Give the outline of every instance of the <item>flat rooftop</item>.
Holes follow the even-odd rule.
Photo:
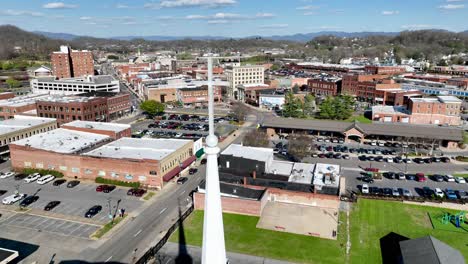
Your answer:
[[[29,116],[15,115],[13,119],[7,119],[3,121],[0,122],[0,135],[6,134],[22,130],[49,123],[54,122],[57,120],[53,118],[49,118],[37,117]]]
[[[291,182],[305,184],[312,184],[313,176],[314,176],[315,164],[301,163],[294,163],[294,166],[291,172],[288,182]]]
[[[188,143],[193,142],[192,140],[174,139],[163,139],[141,138],[128,138],[124,137],[88,152],[82,155],[97,157],[102,157],[119,159],[154,160],[161,160],[168,156]]]
[[[340,165],[332,164],[316,163],[315,167],[314,174],[313,182],[314,186],[321,186],[338,187],[339,185],[340,169]]]
[[[115,132],[120,132],[125,130],[131,128],[131,125],[126,124],[122,124],[103,122],[99,122],[85,121],[77,120],[69,123],[63,124],[62,126],[81,128],[89,129],[94,130],[110,131]]]
[[[272,159],[273,157],[273,149],[269,148],[252,147],[240,145],[241,144],[231,144],[220,154],[225,155],[231,155],[237,157],[248,159],[261,161],[266,162]]]
[[[39,95],[36,94],[32,95],[28,95],[16,97],[8,99],[0,100],[0,106],[3,107],[18,107],[35,104],[37,99],[38,100],[48,96],[43,94]]]
[[[260,190],[248,188],[244,187],[240,185],[235,185],[223,182],[220,182],[220,192],[222,196],[239,198],[253,200],[260,200],[263,195],[265,191],[266,190]],[[206,182],[202,181],[198,187],[198,191],[201,193],[205,193],[205,188]]]
[[[70,130],[60,128],[54,130],[39,134],[34,135],[28,138],[16,141],[10,144],[13,144],[23,146],[28,146],[32,148],[66,154],[78,153],[86,149],[97,145],[110,139],[110,137],[108,136],[92,133]]]
[[[52,95],[48,95],[50,96],[40,98],[36,101],[43,102],[48,102],[67,103],[71,103],[78,102],[76,103],[83,102],[88,102],[94,99],[96,99],[96,97],[92,97],[74,96],[64,96]]]
[[[270,160],[272,161],[268,164],[267,165],[266,172],[271,174],[278,175],[289,176],[294,166],[294,164],[293,162],[277,160]]]
[[[79,83],[88,84],[105,84],[110,83],[118,80],[116,80],[110,75],[98,75],[94,76],[90,76],[71,78],[67,78],[57,79],[53,76],[49,77],[38,77],[37,80],[39,82],[51,82],[60,83],[81,84]]]
[[[375,115],[375,113],[392,114],[409,114],[408,110],[405,107],[401,106],[393,106],[377,105],[379,106],[374,106],[372,107],[372,111]]]

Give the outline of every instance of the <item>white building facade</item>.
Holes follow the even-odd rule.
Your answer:
[[[113,92],[117,93],[120,92],[120,86],[119,81],[114,79],[111,75],[102,75],[100,76],[88,76],[80,78],[71,78],[55,79],[55,77],[46,77],[34,79],[31,80],[31,89],[34,94],[52,94],[65,95],[72,95],[91,92]]]
[[[247,66],[231,67],[225,70],[226,77],[229,83],[229,87],[227,95],[231,98],[238,99],[238,91],[237,86],[243,84],[241,85],[248,84],[264,84],[264,73],[265,69],[264,66],[258,65],[254,65],[252,66]]]

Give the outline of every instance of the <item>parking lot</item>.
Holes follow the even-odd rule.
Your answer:
[[[52,182],[43,185],[39,185],[35,182],[31,183],[26,183],[22,180],[15,180],[13,176],[6,179],[0,179],[0,190],[8,191],[0,197],[2,199],[13,194],[18,189],[20,193],[39,196],[38,200],[27,207],[32,210],[25,213],[18,213],[7,218],[2,217],[0,225],[7,225],[28,228],[70,236],[83,237],[87,238],[104,224],[109,221],[109,214],[118,213],[119,208],[124,208],[126,213],[130,213],[144,203],[139,198],[126,195],[128,188],[124,188],[118,187],[110,193],[96,192],[97,184],[80,182],[80,184],[72,188],[67,188],[66,183],[59,186],[53,186]],[[96,205],[102,206],[102,210],[97,214],[91,218],[85,218],[85,214],[91,207]],[[0,210],[17,211],[19,208],[19,201],[11,205],[1,205]],[[51,201],[60,201],[59,205],[48,212],[44,211],[44,207]]]

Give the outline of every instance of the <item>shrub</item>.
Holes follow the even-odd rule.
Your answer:
[[[23,169],[22,173],[26,174],[30,175],[28,174],[38,173],[42,175],[46,175],[49,174],[54,176],[57,178],[62,178],[64,177],[63,173],[58,171],[52,170],[42,169],[27,168]]]
[[[128,182],[116,180],[101,178],[103,177],[97,177],[95,180],[96,183],[106,184],[110,184],[118,186],[130,187],[135,188],[139,188],[140,186],[140,182]]]
[[[461,156],[457,156],[455,159],[458,161],[464,162],[468,162],[468,157]]]

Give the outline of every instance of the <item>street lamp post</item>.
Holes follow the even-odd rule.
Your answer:
[[[207,156],[205,203],[204,212],[203,238],[202,257],[202,264],[227,264],[225,245],[221,201],[217,156],[220,150],[217,146],[218,140],[214,133],[214,97],[212,79],[212,58],[208,56],[208,92],[209,100],[208,104],[209,124],[209,134],[206,139],[206,147],[205,152]]]

